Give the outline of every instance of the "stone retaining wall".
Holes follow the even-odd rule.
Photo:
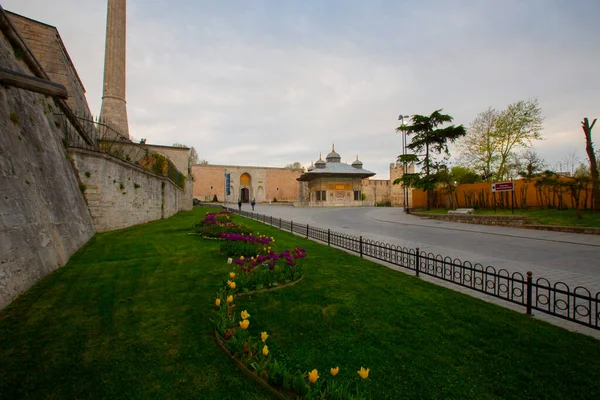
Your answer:
[[[81,189],[88,204],[89,210],[93,220],[96,231],[103,232],[127,227],[169,217],[181,210],[191,209],[189,202],[184,200],[186,192],[166,177],[155,174],[143,168],[111,156],[107,154],[80,149],[70,148],[69,152],[74,168],[78,175]]]

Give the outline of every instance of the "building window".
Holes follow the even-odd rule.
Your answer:
[[[354,200],[357,201],[361,200],[361,192],[359,190],[355,190],[354,193]]]
[[[322,191],[321,197],[322,199],[322,201],[326,201],[327,198],[326,195],[327,192],[326,191]]]
[[[317,201],[321,201],[321,191],[316,191],[316,199]]]
[[[210,187],[211,191],[213,188],[212,184]]]

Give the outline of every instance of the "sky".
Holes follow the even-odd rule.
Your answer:
[[[127,105],[131,137],[153,144],[168,145],[178,142],[196,148],[200,159],[216,164],[280,167],[298,161],[306,167],[331,151],[332,143],[344,162],[350,163],[358,157],[366,169],[377,173],[374,179],[389,179],[389,167],[402,152],[402,139],[396,131],[398,115],[429,114],[438,108],[454,117],[454,123],[468,126],[478,114],[490,107],[502,109],[517,101],[537,98],[544,116],[543,141],[535,142],[533,148],[554,168],[568,159],[587,162],[581,120],[600,117],[600,24],[600,2],[596,0],[428,0],[414,1],[392,0],[128,0],[127,5]],[[94,116],[100,113],[103,72],[107,1],[94,0],[0,0],[2,8],[57,27],[86,89],[87,100]]]

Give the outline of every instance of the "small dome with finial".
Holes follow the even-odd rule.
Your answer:
[[[314,168],[314,164],[311,160],[311,164],[308,168],[307,171],[312,171]]]
[[[320,169],[322,169],[326,167],[326,162],[322,160],[322,156],[320,153],[319,158],[315,164],[315,168]]]
[[[358,169],[362,169],[363,165],[363,163],[358,159],[358,155],[357,154],[356,159],[351,165],[353,165],[351,166]]]
[[[328,162],[333,163],[337,163],[341,162],[341,157],[336,151],[335,153],[334,145],[333,143],[332,147],[332,151],[327,155],[326,160]]]

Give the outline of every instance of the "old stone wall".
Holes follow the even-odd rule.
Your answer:
[[[158,153],[167,157],[171,160],[177,169],[187,177],[188,175],[188,168],[189,148],[184,148],[176,147],[145,144],[145,147],[152,152]]]
[[[390,164],[390,201],[392,206],[404,207],[404,189],[401,184],[394,185],[393,182],[404,174],[403,167],[402,163],[398,163],[394,164]],[[408,192],[407,204],[409,208],[413,207],[412,189],[409,188],[407,192]],[[407,173],[414,173],[414,163],[407,166]]]
[[[58,31],[55,27],[25,17],[14,13],[6,12],[11,22],[25,41],[27,45],[46,73],[52,81],[61,84],[66,87],[69,97],[66,101],[68,106],[77,116],[91,119],[91,114],[85,96],[85,89],[79,77],[71,59],[66,50]]]
[[[292,202],[296,201],[300,195],[300,185],[296,179],[301,175],[300,171],[294,171],[284,168],[257,167],[222,165],[195,165],[191,167],[194,180],[193,197],[203,201],[212,201],[216,194],[218,202],[225,201],[225,172],[230,174],[230,195],[227,201],[237,203],[242,188],[248,188],[250,200],[255,199],[257,203],[267,202],[277,199],[277,201]],[[242,177],[245,173],[249,178],[248,184],[242,182]]]
[[[368,178],[362,180],[362,191],[366,196],[366,200],[374,204],[391,203],[391,195],[390,180],[373,180]]]
[[[94,235],[93,223],[62,142],[62,133],[59,121],[54,118],[53,111],[58,109],[53,99],[30,91],[0,85],[0,308],[4,307],[38,280],[66,263],[71,255]],[[0,65],[11,70],[32,75],[26,64],[15,56],[15,51],[3,32],[0,36]]]
[[[169,217],[184,209],[191,209],[190,202],[184,201],[185,192],[167,178],[152,173],[145,169],[106,154],[80,149],[69,149],[69,153],[76,171],[97,232],[110,231]]]

